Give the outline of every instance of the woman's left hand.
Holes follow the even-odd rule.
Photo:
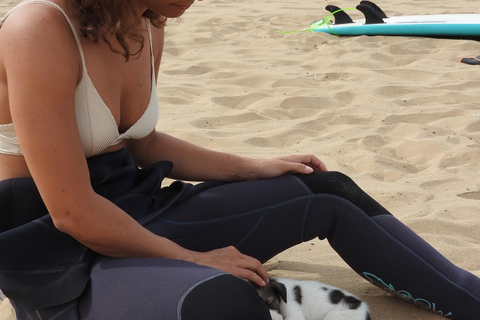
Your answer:
[[[328,171],[326,165],[314,155],[288,155],[290,156],[285,156],[262,160],[256,159],[254,160],[254,170],[251,174],[253,179],[262,179],[275,177],[287,174],[309,174],[316,171]]]

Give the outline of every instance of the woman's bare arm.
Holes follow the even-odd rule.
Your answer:
[[[12,15],[2,29],[2,36],[5,41],[0,53],[6,67],[10,108],[16,131],[30,172],[48,209],[56,227],[98,253],[113,257],[153,257],[177,259],[190,261],[219,268],[261,285],[267,278],[265,268],[255,259],[244,255],[232,248],[219,249],[204,253],[193,252],[179,246],[170,240],[156,235],[145,229],[126,213],[109,201],[94,192],[90,183],[89,172],[84,153],[82,149],[75,116],[74,98],[79,69],[80,58],[69,28],[65,23],[63,16],[55,11],[40,14],[30,7],[22,10],[22,15]]]
[[[213,180],[236,181],[260,179],[274,177],[289,173],[309,174],[314,171],[327,171],[325,165],[316,157],[312,155],[295,155],[266,159],[255,159],[207,149],[201,147],[163,133],[153,132],[143,140],[128,141],[127,146],[141,166],[147,167],[158,161],[165,160],[172,161],[174,165],[170,178],[196,181]]]
[[[67,233],[94,250],[106,255],[118,257],[147,256],[159,256],[175,258],[183,258],[188,256],[188,252],[147,231],[111,202],[95,193],[91,187],[89,173],[78,132],[75,114],[74,98],[79,69],[79,54],[70,30],[65,24],[63,17],[56,12],[44,14],[32,14],[27,10],[23,10],[30,20],[10,18],[2,31],[9,46],[2,46],[2,54],[5,62],[8,81],[10,108],[16,131],[30,172],[51,215],[56,226],[59,230]]]

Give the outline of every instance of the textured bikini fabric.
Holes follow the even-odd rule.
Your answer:
[[[62,8],[52,2],[44,0],[30,0],[22,3],[10,11],[4,18],[4,20],[15,10],[19,7],[25,5],[36,4],[48,5],[62,12],[71,27],[74,36],[81,56],[83,71],[82,78],[75,91],[75,106],[76,118],[83,149],[87,157],[96,155],[111,146],[118,144],[127,139],[140,139],[144,137],[154,130],[158,121],[159,113],[159,107],[156,86],[154,67],[154,62],[151,33],[149,20],[146,20],[149,37],[151,62],[151,89],[149,102],[142,116],[125,133],[119,133],[118,127],[112,113],[99,94],[88,73],[80,38],[71,20]],[[13,123],[8,124],[0,124],[0,153],[14,155],[23,155],[15,131]]]

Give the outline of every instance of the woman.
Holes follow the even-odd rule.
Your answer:
[[[268,310],[248,281],[260,286],[269,281],[262,263],[287,248],[315,237],[327,238],[333,247],[357,273],[380,287],[439,313],[459,320],[480,318],[480,279],[454,266],[367,195],[343,174],[328,171],[323,163],[314,155],[296,155],[264,160],[251,159],[205,149],[156,131],[158,108],[155,85],[163,49],[164,25],[167,18],[180,17],[191,4],[191,0],[36,0],[24,2],[7,15],[0,30],[0,235],[0,287],[12,301],[19,319],[270,319]],[[165,176],[181,180],[208,181],[195,186],[179,181],[161,189],[161,181]]]

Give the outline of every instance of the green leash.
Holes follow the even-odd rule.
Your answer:
[[[351,10],[356,10],[356,8],[344,8],[335,11],[330,14],[324,18],[315,22],[311,24],[309,28],[302,29],[294,31],[277,31],[280,33],[286,34],[303,32],[307,33],[308,32],[312,32],[313,30],[318,28],[324,25],[326,25],[332,33],[338,36],[341,36],[331,29],[330,25],[332,16],[337,13],[342,11]]]

